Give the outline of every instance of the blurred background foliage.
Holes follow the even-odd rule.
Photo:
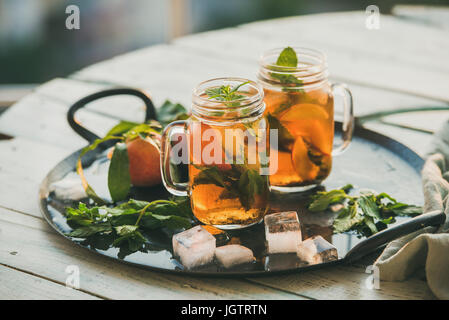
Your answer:
[[[40,83],[59,76],[65,76],[85,66],[125,52],[158,43],[167,43],[174,38],[187,34],[228,27],[259,20],[281,17],[326,12],[357,10],[364,10],[369,5],[376,4],[380,9],[381,13],[388,14],[395,4],[418,4],[447,5],[449,0],[392,1],[386,0],[374,1],[350,0],[205,0],[0,0],[0,84]],[[69,4],[75,4],[80,8],[81,18],[81,30],[67,30],[65,26],[66,15],[65,10]]]

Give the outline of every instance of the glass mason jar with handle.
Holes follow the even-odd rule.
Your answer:
[[[274,49],[267,52],[261,57],[258,75],[258,81],[264,89],[266,109],[265,114],[271,129],[278,129],[279,142],[278,147],[278,170],[270,176],[271,189],[280,192],[298,192],[310,189],[321,183],[331,173],[332,161],[332,156],[340,154],[347,148],[352,138],[354,121],[352,95],[344,84],[329,84],[326,58],[324,54],[315,50],[295,47],[284,49]],[[343,143],[333,150],[334,128],[334,99],[341,95],[344,109],[344,118],[342,126]],[[283,52],[288,54],[294,65],[286,63],[279,55]]]
[[[167,126],[162,137],[161,167],[163,182],[168,191],[175,195],[190,196],[193,213],[200,222],[223,229],[237,229],[249,226],[261,221],[268,207],[269,188],[268,184],[269,154],[267,124],[264,114],[263,90],[256,82],[238,78],[220,78],[203,82],[194,90],[191,117],[184,121],[176,121]],[[176,172],[182,162],[188,166],[188,182],[175,181]]]

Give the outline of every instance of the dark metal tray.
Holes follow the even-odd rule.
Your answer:
[[[74,204],[56,199],[50,190],[50,185],[75,171],[76,162],[80,153],[80,149],[66,158],[50,171],[40,186],[39,197],[41,211],[48,223],[62,236],[78,245],[104,256],[123,262],[154,270],[188,275],[229,277],[264,275],[303,271],[353,261],[369,253],[396,238],[426,226],[441,224],[444,220],[444,213],[434,212],[413,218],[402,218],[388,228],[371,237],[360,239],[353,233],[331,234],[332,215],[309,213],[304,209],[305,194],[288,196],[273,194],[271,204],[273,211],[288,210],[297,210],[302,224],[303,238],[319,234],[332,243],[338,250],[339,260],[320,264],[310,265],[299,260],[295,254],[286,254],[266,255],[264,229],[262,224],[240,231],[228,232],[233,243],[239,243],[252,249],[256,257],[256,263],[225,269],[213,264],[187,271],[172,255],[171,235],[162,231],[156,231],[146,235],[148,242],[145,252],[130,253],[110,246],[103,241],[82,241],[65,236],[71,229],[66,223],[63,213],[65,207]],[[423,161],[416,153],[399,142],[380,134],[361,127],[356,127],[352,144],[347,152],[335,158],[332,173],[322,186],[328,190],[343,186],[349,182],[359,189],[370,189],[391,194],[400,201],[421,205],[422,199],[420,172]],[[74,121],[74,115],[77,110],[92,101],[103,97],[120,94],[131,94],[143,99],[147,107],[146,119],[155,118],[155,112],[151,101],[143,92],[132,89],[124,88],[103,91],[87,97],[79,101],[70,108],[68,115],[69,122],[76,132],[91,142],[98,137]],[[152,200],[170,197],[163,186],[149,188],[132,188],[131,197],[144,200]],[[83,159],[87,175],[92,164],[104,162],[106,146],[88,153]],[[341,124],[336,122],[336,135],[340,133]]]

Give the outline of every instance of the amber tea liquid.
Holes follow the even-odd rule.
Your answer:
[[[312,90],[278,90],[264,89],[266,106],[265,115],[269,121],[270,127],[278,129],[279,140],[278,145],[278,170],[270,176],[270,185],[276,187],[299,187],[317,184],[326,178],[330,174],[332,163],[332,149],[334,133],[334,107],[331,92],[326,85],[320,88]]]
[[[189,190],[192,208],[196,218],[205,224],[212,225],[225,229],[230,229],[234,226],[248,226],[258,222],[263,218],[268,206],[268,176],[260,176],[259,171],[261,165],[257,157],[256,163],[249,163],[248,158],[249,147],[247,138],[240,135],[246,131],[248,124],[239,123],[222,125],[210,123],[206,124],[198,121],[194,126],[196,119],[192,117],[189,131],[191,150],[193,150],[193,138],[196,131],[201,129],[202,133],[209,131],[208,136],[212,136],[211,140],[201,142],[201,149],[204,155],[204,150],[221,150],[220,154],[209,153],[214,157],[215,161],[207,164],[191,151],[190,157],[189,172]],[[237,133],[231,149],[226,145],[226,130]],[[262,118],[251,123],[250,125],[257,127],[260,121],[266,121]],[[232,163],[226,163],[225,158],[228,154],[232,159]],[[237,158],[242,155],[243,163],[238,163]]]

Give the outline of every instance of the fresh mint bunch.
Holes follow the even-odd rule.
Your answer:
[[[89,208],[83,203],[79,203],[78,208],[66,207],[66,216],[68,225],[74,229],[65,235],[75,238],[89,239],[95,237],[110,238],[112,247],[121,247],[125,246],[126,251],[130,253],[143,249],[146,239],[143,235],[144,232],[163,228],[174,230],[191,227],[193,215],[190,206],[190,198],[177,198],[172,200],[158,200],[150,202],[136,200],[132,199],[127,202],[114,207],[101,206],[97,206]]]
[[[347,193],[354,187],[351,185],[347,185],[339,189],[333,190],[326,192],[318,192],[312,196],[308,205],[308,210],[312,212],[322,212],[337,207],[336,205],[340,204],[338,212],[333,224],[334,233],[341,233],[350,231],[354,231],[359,236],[370,236],[386,228],[388,224],[394,223],[397,216],[415,216],[422,213],[422,207],[399,202],[389,195],[385,193],[375,194],[371,192],[366,192],[362,193],[358,196],[352,196]]]

